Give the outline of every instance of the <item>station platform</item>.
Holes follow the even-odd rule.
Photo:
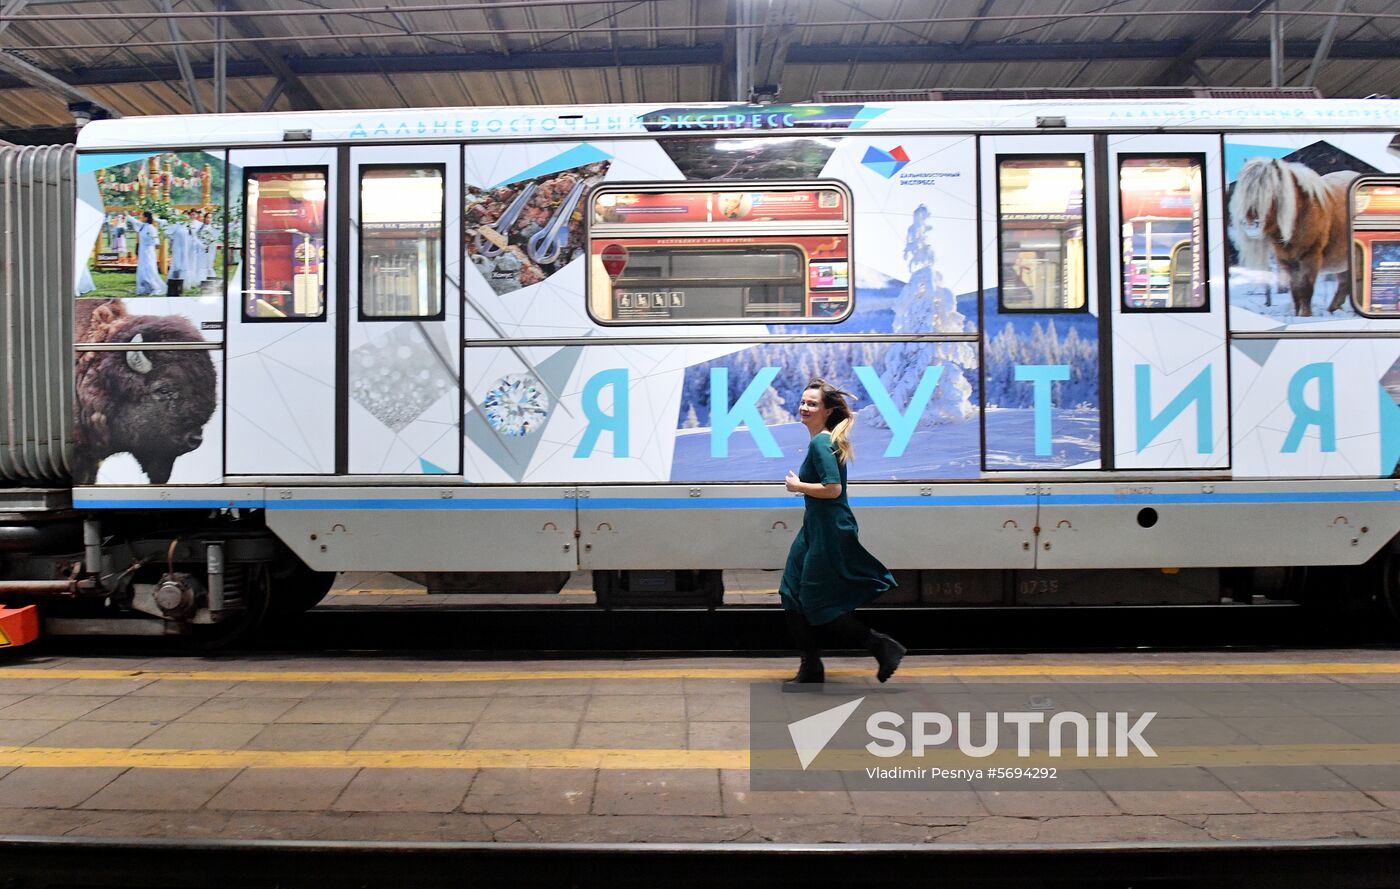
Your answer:
[[[484,607],[518,606],[523,607],[557,606],[568,607],[586,607],[597,605],[591,571],[575,571],[559,593],[431,593],[422,585],[389,572],[353,572],[341,574],[319,607],[323,609],[385,607],[399,608]],[[780,603],[777,587],[781,573],[776,571],[748,570],[725,570],[724,575],[725,590],[723,600],[724,606],[760,606],[777,607]]]
[[[0,659],[0,834],[59,837],[588,843],[902,843],[925,844],[1294,841],[1334,838],[1400,841],[1400,795],[1337,770],[1304,788],[1234,778],[1221,768],[1212,784],[1156,791],[1078,785],[1068,790],[1000,789],[889,791],[846,788],[767,791],[751,786],[751,694],[792,674],[793,659],[462,662],[392,658],[249,654],[217,658],[44,656],[19,650]],[[1400,694],[1400,661],[1387,651],[1313,651],[1298,652],[1169,654],[910,656],[888,685],[877,685],[869,658],[828,658],[828,685],[834,691],[888,693],[933,681],[971,687],[988,682],[1196,682],[1226,689],[1239,682],[1305,683],[1393,700]],[[1397,724],[1381,709],[1353,706],[1334,713],[1301,717],[1287,729],[1300,741],[1393,752]],[[1212,714],[1209,724],[1249,737],[1260,720],[1242,709]]]

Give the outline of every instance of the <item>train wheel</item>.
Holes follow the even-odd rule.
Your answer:
[[[1389,620],[1393,629],[1400,628],[1400,554],[1388,550],[1383,557],[1378,599],[1377,603],[1384,617]]]
[[[329,592],[336,578],[336,573],[313,571],[294,555],[290,555],[286,560],[274,566],[271,572],[271,610],[274,615],[285,616],[299,614],[309,610],[321,602]]]
[[[265,564],[239,564],[228,566],[225,575],[225,606],[228,616],[217,624],[191,626],[189,631],[183,638],[190,647],[206,651],[228,648],[248,642],[262,627],[270,612],[271,588],[269,571]]]

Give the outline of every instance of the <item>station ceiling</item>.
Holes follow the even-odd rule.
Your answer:
[[[72,127],[70,104],[86,102],[124,116],[217,110],[240,111],[379,107],[731,101],[749,99],[752,86],[778,85],[780,101],[805,101],[829,91],[1057,87],[1194,86],[1239,87],[1316,86],[1326,97],[1400,96],[1400,5],[1391,0],[614,0],[0,0],[0,130]],[[225,55],[225,90],[217,88],[220,49]],[[1275,45],[1283,48],[1278,65],[1270,59]]]

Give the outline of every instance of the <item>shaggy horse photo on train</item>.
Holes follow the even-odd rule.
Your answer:
[[[1230,283],[1234,301],[1245,295],[1244,306],[1265,315],[1290,314],[1295,317],[1314,317],[1324,308],[1327,314],[1356,314],[1351,302],[1349,190],[1358,177],[1378,170],[1322,141],[1283,157],[1260,156],[1246,159],[1229,191],[1227,233],[1232,251]],[[1286,291],[1292,300],[1275,303],[1275,297]]]

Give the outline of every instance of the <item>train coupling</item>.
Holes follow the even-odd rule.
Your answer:
[[[17,608],[0,607],[0,648],[15,647],[27,644],[36,640],[39,634],[39,620],[37,606],[28,605]]]

